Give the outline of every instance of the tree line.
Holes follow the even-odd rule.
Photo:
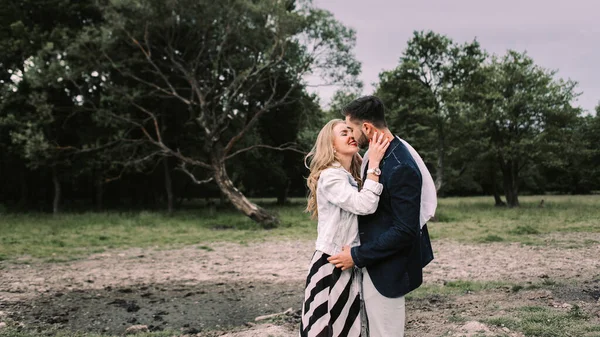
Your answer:
[[[171,212],[185,203],[185,199],[220,198],[267,228],[278,225],[277,217],[250,201],[247,197],[275,197],[284,204],[289,196],[305,196],[303,155],[310,148],[320,127],[330,118],[339,118],[339,108],[361,90],[359,62],[354,57],[355,32],[307,1],[247,0],[210,1],[206,0],[32,1],[13,2],[1,0],[0,13],[0,94],[0,209],[41,211],[163,208]],[[431,32],[415,32],[396,68],[381,73],[376,93],[387,104],[390,128],[418,148],[434,175],[439,195],[494,194],[496,203],[517,206],[519,192],[589,193],[600,187],[598,140],[600,133],[599,118],[574,106],[576,83],[555,78],[557,73],[538,67],[528,55],[512,51],[501,57],[488,55],[475,40],[459,46],[448,37]],[[307,89],[313,85],[337,85],[342,87],[326,110],[320,108],[318,98]]]

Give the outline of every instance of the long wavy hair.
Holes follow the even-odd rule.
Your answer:
[[[336,125],[345,122],[340,119],[333,119],[326,124],[320,131],[315,144],[304,160],[305,166],[310,169],[310,173],[307,179],[307,185],[309,190],[306,211],[310,213],[312,218],[315,219],[318,217],[317,197],[317,185],[321,172],[327,168],[332,166],[332,164],[338,160],[333,148],[334,134],[333,130]],[[352,159],[350,170],[351,174],[360,186],[362,185],[360,170],[362,159],[357,152]]]

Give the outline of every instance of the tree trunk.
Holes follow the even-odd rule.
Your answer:
[[[286,181],[286,185],[279,189],[277,197],[277,205],[285,205],[287,202],[290,184],[289,180],[287,178]]]
[[[494,194],[495,206],[498,207],[505,207],[506,205],[506,204],[501,198],[499,194],[496,186],[494,186]]]
[[[495,202],[495,206],[498,207],[504,207],[507,205],[506,204],[501,198],[498,190],[498,186],[496,178],[496,171],[492,166],[491,173],[491,179],[493,194]]]
[[[20,198],[18,204],[18,208],[21,209],[27,209],[29,202],[29,198],[28,181],[26,177],[26,170],[23,168],[19,170],[20,172],[19,176],[20,182]]]
[[[439,192],[443,185],[444,181],[444,160],[445,146],[444,142],[443,135],[440,133],[437,153],[438,158],[437,159],[436,171],[435,182],[436,192]],[[443,132],[444,131],[439,131],[439,132]]]
[[[226,206],[227,202],[226,196],[222,190],[219,196],[219,207],[224,208]]]
[[[503,171],[504,190],[506,199],[507,201],[508,207],[519,207],[518,192],[518,173],[516,169],[516,164],[510,162]]]
[[[234,186],[227,174],[224,162],[218,158],[213,160],[212,164],[214,172],[214,177],[215,181],[224,195],[237,209],[250,218],[260,224],[263,228],[268,229],[276,227],[279,223],[278,218],[268,212],[264,209],[251,202],[236,188]]]
[[[163,164],[165,179],[165,188],[167,196],[167,204],[168,214],[172,214],[173,210],[173,195],[172,182],[167,158],[163,158]]]
[[[104,184],[103,183],[102,175],[99,171],[96,176],[95,189],[95,203],[96,211],[100,212],[101,211],[103,210],[103,192],[104,192],[103,188]]]
[[[59,207],[61,195],[61,187],[57,172],[56,167],[52,167],[52,177],[54,188],[53,210],[53,214],[58,214],[59,212]]]

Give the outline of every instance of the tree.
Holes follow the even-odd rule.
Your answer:
[[[519,206],[518,194],[521,181],[521,172],[535,163],[544,163],[557,166],[564,166],[564,156],[568,149],[565,139],[569,139],[581,109],[573,107],[571,103],[577,95],[575,91],[576,82],[553,79],[556,72],[547,70],[535,65],[534,61],[524,53],[510,51],[501,59],[493,58],[490,64],[486,66],[486,82],[481,86],[479,108],[476,112],[479,116],[489,140],[489,149],[502,173],[504,193],[509,207]]]
[[[436,188],[439,192],[447,182],[447,176],[450,172],[447,162],[452,155],[461,153],[458,149],[464,136],[461,132],[464,123],[463,112],[467,103],[464,99],[464,86],[470,81],[473,74],[480,68],[485,56],[477,41],[460,45],[453,42],[449,37],[430,32],[415,32],[400,60],[399,66],[395,69],[381,73],[376,94],[383,99],[390,111],[390,125],[419,150],[427,163],[436,162],[434,172]]]
[[[49,171],[52,178],[54,192],[52,209],[55,214],[59,211],[62,189],[61,173],[69,167],[75,153],[89,151],[82,147],[81,133],[71,130],[81,130],[86,123],[72,110],[78,104],[73,95],[73,86],[64,80],[62,63],[65,49],[75,35],[83,26],[99,18],[99,11],[92,1],[84,1],[73,3],[58,1],[19,1],[21,2],[3,4],[0,15],[2,22],[0,32],[3,36],[1,46],[5,52],[0,59],[0,75],[1,81],[0,126],[9,136],[8,150],[24,161],[29,169]],[[21,183],[26,186],[27,182],[24,178]],[[87,118],[87,126],[91,122]]]
[[[597,145],[600,141],[600,118],[598,114],[594,115],[579,116],[576,121],[571,127],[572,131],[563,140],[564,151],[560,154],[561,161],[550,161],[542,166],[543,174],[547,182],[546,188],[564,193],[588,194],[595,190],[600,188],[600,171],[599,167],[600,159],[600,149]]]
[[[362,84],[357,85],[359,86],[353,87],[347,87],[343,89],[336,91],[330,101],[329,106],[326,112],[325,117],[326,121],[333,119],[338,119],[343,117],[342,112],[343,108],[348,104],[361,96],[362,88]]]
[[[88,56],[107,76],[104,86],[112,91],[99,108],[108,120],[116,120],[135,129],[135,134],[153,149],[143,158],[175,157],[180,163],[179,168],[198,184],[213,180],[235,207],[251,218],[267,227],[278,224],[277,218],[251,202],[235,187],[229,175],[226,163],[236,156],[258,148],[290,149],[289,143],[273,146],[262,143],[243,146],[243,140],[250,135],[262,117],[276,109],[284,110],[299,97],[291,94],[304,86],[303,79],[309,73],[322,74],[328,83],[350,83],[355,80],[359,67],[351,52],[355,33],[337,22],[329,12],[313,8],[307,3],[297,7],[293,2],[234,0],[216,2],[190,0],[174,2],[126,0],[104,10],[105,20],[102,25],[86,31],[79,39],[79,54]],[[168,123],[174,120],[182,127],[170,130],[185,134],[185,142],[170,142]],[[207,174],[204,178],[198,178],[191,168],[203,168]],[[157,101],[163,102],[167,109],[157,109]],[[118,104],[132,107],[138,111],[128,110]]]

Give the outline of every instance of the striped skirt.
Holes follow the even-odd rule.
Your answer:
[[[355,337],[361,335],[360,285],[360,272],[355,268],[343,271],[327,261],[328,255],[317,250],[312,258],[306,284],[304,300],[302,308],[302,320],[300,326],[300,337]]]

